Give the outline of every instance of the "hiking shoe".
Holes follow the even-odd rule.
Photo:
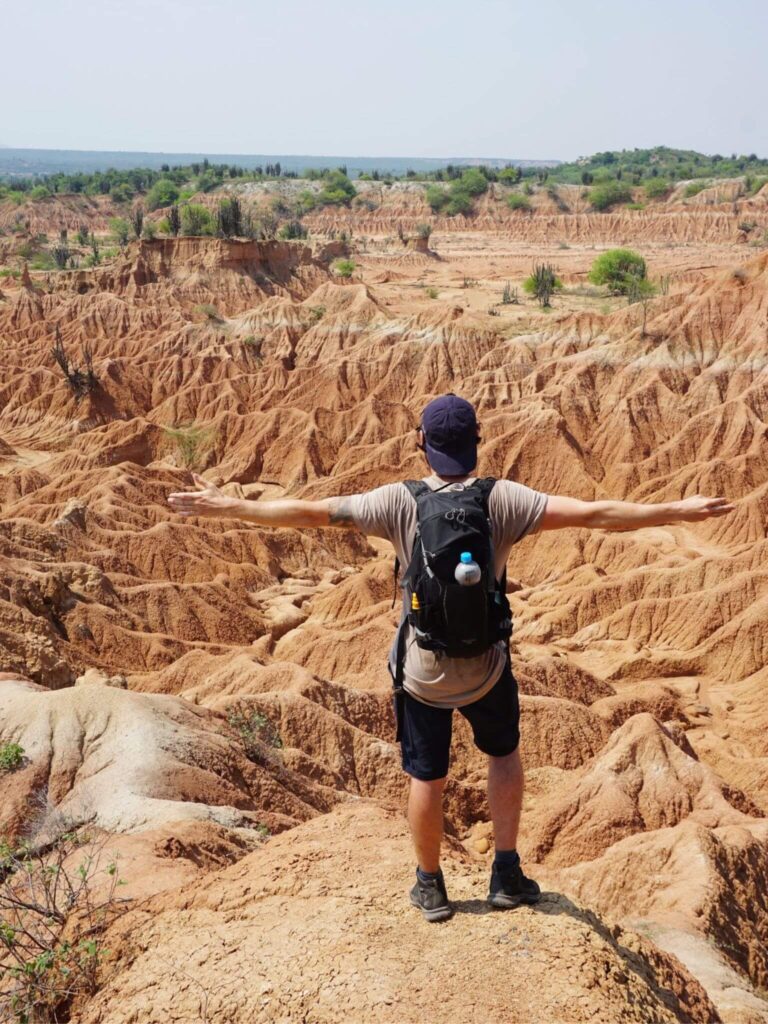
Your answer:
[[[453,915],[453,909],[447,897],[447,892],[442,872],[441,870],[436,880],[421,881],[417,875],[417,880],[410,892],[410,900],[412,904],[420,909],[425,919],[431,922],[436,922],[448,919]]]
[[[514,908],[522,904],[529,905],[537,903],[541,897],[541,891],[539,886],[534,880],[527,878],[518,862],[515,866],[493,864],[490,885],[490,889],[487,901],[491,906],[500,909],[509,909]]]

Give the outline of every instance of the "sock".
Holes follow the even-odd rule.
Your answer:
[[[514,867],[520,864],[520,858],[518,852],[514,850],[496,850],[495,855],[495,863],[500,866],[505,867]]]
[[[440,877],[440,870],[433,873],[424,871],[419,867],[417,866],[416,872],[418,880],[424,883],[435,881]]]

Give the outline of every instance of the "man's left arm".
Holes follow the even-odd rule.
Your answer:
[[[564,496],[550,495],[539,526],[539,530],[551,530],[574,527],[621,531],[686,522],[697,522],[726,515],[734,510],[734,506],[726,498],[695,496],[672,502],[648,504],[606,500],[594,501],[584,501]]]

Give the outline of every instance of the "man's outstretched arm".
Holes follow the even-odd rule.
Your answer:
[[[197,474],[192,473],[197,490],[171,493],[167,499],[172,509],[183,516],[200,516],[241,519],[261,526],[279,527],[310,528],[335,526],[354,527],[350,499],[342,497],[330,498],[317,501],[307,501],[296,499],[282,499],[271,501],[256,501],[230,497]]]
[[[591,502],[562,496],[550,495],[540,526],[540,530],[552,530],[570,527],[581,527],[608,530],[632,530],[648,527],[687,522],[696,522],[725,515],[733,511],[735,506],[722,497],[714,498],[695,496],[672,502],[649,504],[604,500]]]

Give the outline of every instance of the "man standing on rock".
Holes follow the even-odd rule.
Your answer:
[[[390,653],[389,668],[395,682],[395,710],[404,771],[411,776],[407,814],[417,858],[416,881],[409,898],[431,922],[453,915],[439,861],[443,824],[442,797],[448,772],[453,710],[457,710],[470,722],[476,746],[488,756],[487,797],[494,830],[495,852],[488,897],[490,906],[505,909],[539,901],[540,886],[524,874],[516,848],[523,794],[518,693],[509,658],[505,566],[512,545],[536,531],[578,527],[607,530],[629,530],[725,515],[734,508],[725,499],[696,496],[661,504],[641,504],[610,500],[590,501],[545,494],[512,481],[474,477],[480,433],[473,405],[452,393],[432,400],[423,411],[416,439],[431,472],[421,481],[388,484],[362,494],[311,501],[288,499],[263,502],[230,498],[195,473],[196,491],[170,494],[168,504],[182,515],[203,515],[242,519],[262,526],[298,528],[349,527],[391,542],[401,565],[409,567],[403,577],[404,605],[400,626]],[[450,573],[440,570],[440,551],[448,552]]]

